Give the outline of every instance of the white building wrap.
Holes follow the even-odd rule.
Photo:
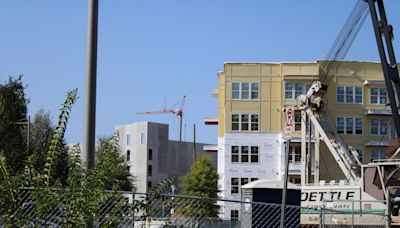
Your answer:
[[[225,199],[240,200],[241,196],[240,188],[242,179],[248,180],[250,182],[252,178],[274,180],[281,180],[283,174],[284,146],[282,138],[282,134],[262,133],[254,133],[256,132],[246,133],[241,132],[239,133],[225,133],[225,138],[218,138],[218,167],[219,181],[218,185],[220,190],[220,197]],[[250,158],[248,162],[242,162],[239,158],[239,162],[232,161],[232,146],[237,146],[258,147],[258,162],[251,162]],[[238,183],[233,184],[239,187],[237,193],[234,189],[232,192],[232,178],[237,178]],[[230,211],[235,209],[230,207],[228,211],[223,209],[223,218],[230,218]],[[251,150],[247,151],[251,156]],[[239,157],[243,154],[239,153]],[[238,207],[237,210],[241,210]]]

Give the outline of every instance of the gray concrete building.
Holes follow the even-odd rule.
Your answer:
[[[121,125],[115,126],[120,138],[120,150],[128,162],[130,173],[134,176],[135,180],[136,191],[145,193],[149,189],[164,180],[173,177],[175,180],[175,185],[178,186],[181,178],[189,171],[194,160],[194,156],[198,156],[205,153],[212,158],[214,168],[217,169],[217,153],[213,152],[205,152],[204,148],[207,148],[208,144],[196,143],[195,148],[193,142],[188,142],[169,140],[168,125],[164,124],[148,122],[138,122],[133,124]],[[194,147],[196,151],[194,154]]]

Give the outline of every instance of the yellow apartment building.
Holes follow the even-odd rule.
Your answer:
[[[295,105],[298,96],[305,93],[312,82],[317,81],[322,61],[315,62],[251,63],[225,63],[223,71],[218,73],[218,89],[214,95],[218,98],[218,117],[214,119],[208,119],[205,123],[218,124],[218,171],[220,175],[219,186],[221,190],[221,196],[225,198],[239,198],[241,185],[259,179],[281,179],[283,171],[284,140],[283,136],[285,107],[289,105]],[[337,131],[348,145],[356,149],[362,162],[367,163],[374,159],[385,158],[386,149],[395,134],[386,90],[380,62],[365,62],[343,61],[339,67],[330,71],[333,76],[323,101],[334,124]],[[324,180],[328,181],[345,179],[345,175],[339,168],[335,160],[322,141],[318,148],[319,152],[318,156],[313,156],[314,143],[315,139],[311,136],[311,153],[309,158],[301,158],[300,132],[301,128],[301,111],[295,111],[294,131],[291,136],[289,159],[290,165],[289,171],[290,181],[296,183],[300,183],[301,159],[310,159],[312,163],[311,176],[317,176],[318,180],[311,178],[315,181]]]

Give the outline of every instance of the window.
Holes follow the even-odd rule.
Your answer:
[[[232,99],[240,99],[240,83],[232,83]]]
[[[249,115],[247,114],[242,114],[241,117],[241,130],[244,131],[248,131],[249,129]]]
[[[258,131],[259,129],[259,116],[255,114],[232,114],[231,125],[232,123],[232,131]]]
[[[301,131],[301,111],[299,110],[295,110],[294,115],[294,127],[295,131]]]
[[[362,98],[363,94],[362,89],[362,87],[352,86],[337,86],[336,95],[336,99],[337,103],[352,103],[361,104],[363,99]]]
[[[301,145],[295,144],[289,146],[289,163],[300,163],[301,161]]]
[[[387,104],[388,102],[388,98],[387,89],[385,88],[371,88],[370,91],[370,100],[371,104]]]
[[[372,149],[371,152],[371,160],[382,159],[384,159],[386,157],[385,150],[383,149]]]
[[[259,83],[243,83],[235,82],[233,83],[232,84],[232,99],[235,99],[240,100],[240,99],[244,100],[255,99],[259,99]]]
[[[239,187],[244,185],[250,182],[249,181],[249,180],[254,181],[259,179],[257,178],[251,178],[251,179],[246,177],[242,178],[235,177],[231,178],[231,194],[238,194],[240,193],[240,189]]]
[[[147,189],[151,189],[152,187],[152,183],[153,182],[149,181],[147,183]]]
[[[259,158],[259,147],[257,146],[251,146],[251,163],[257,163]]]
[[[127,161],[130,161],[130,150],[127,150],[126,157],[127,157]]]
[[[362,118],[350,117],[337,117],[336,121],[336,125],[337,133],[346,134],[362,134],[362,130],[363,126]]]
[[[362,164],[363,158],[363,150],[361,149],[356,149],[357,155],[357,157]]]
[[[249,99],[249,93],[250,89],[249,87],[249,83],[242,83],[241,86],[241,99]]]
[[[237,210],[231,210],[231,220],[236,221],[240,220],[239,219],[239,211]]]
[[[244,162],[249,162],[249,150],[248,146],[241,146],[241,160],[242,164]]]
[[[259,84],[257,83],[251,83],[251,99],[258,99],[259,97]]]
[[[236,146],[231,146],[231,162],[234,163],[240,163],[238,162],[246,163],[250,162],[253,163],[257,163],[259,160],[259,147],[257,146],[238,146],[234,145]]]
[[[129,146],[131,143],[131,135],[129,134],[127,134],[127,145]]]
[[[231,149],[231,161],[232,163],[237,162],[239,162],[239,146],[232,146]]]
[[[148,165],[148,176],[151,177],[152,175],[152,165]]]
[[[140,142],[141,144],[145,144],[145,133],[142,132],[140,135]]]
[[[127,171],[130,172],[130,166],[127,166]]]
[[[300,184],[301,182],[301,178],[296,176],[292,176],[290,177],[289,178],[289,182],[293,183],[294,184]]]
[[[231,194],[238,194],[239,192],[239,178],[231,178]]]
[[[258,119],[258,115],[251,115],[251,131],[258,131],[258,125],[259,121]]]
[[[148,159],[149,161],[153,160],[153,150],[152,149],[148,149]]]
[[[371,120],[371,135],[388,135],[389,129],[389,122],[387,119],[383,119],[373,118]]]
[[[285,82],[285,99],[297,99],[298,96],[307,92],[311,85],[312,84],[307,83],[297,82]]]
[[[241,178],[241,181],[240,186],[242,186],[248,183],[249,183],[249,178]]]
[[[251,178],[250,182],[256,181],[260,179],[258,178]]]

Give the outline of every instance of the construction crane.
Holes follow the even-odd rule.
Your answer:
[[[164,108],[163,110],[157,111],[153,111],[139,112],[135,114],[163,114],[170,113],[174,114],[179,117],[179,141],[182,141],[182,127],[183,113],[183,109],[186,97],[187,96],[184,96],[180,98],[177,103],[170,108]],[[177,106],[178,108],[176,108]],[[178,106],[179,104],[179,107]]]
[[[390,103],[391,113],[399,142],[400,140],[400,116],[399,112],[400,92],[400,79],[392,43],[393,35],[393,31],[392,26],[388,24],[383,3],[383,0],[359,0],[329,53],[327,59],[320,68],[319,81],[315,81],[311,86],[307,93],[299,96],[297,101],[297,105],[300,110],[303,110],[319,135],[318,140],[323,140],[341,169],[350,183],[358,185],[363,180],[362,186],[368,185],[364,175],[370,168],[375,170],[374,180],[370,181],[381,189],[386,199],[388,198],[388,194],[386,190],[386,186],[396,186],[398,181],[400,181],[400,162],[394,158],[400,153],[400,146],[388,161],[384,159],[364,165],[358,160],[356,151],[345,143],[337,132],[334,125],[330,120],[323,99],[324,95],[334,74],[331,70],[339,67],[341,61],[345,56],[362,25],[369,11],[371,16],[381,62],[384,79]],[[305,140],[305,136],[302,136],[302,140]]]

